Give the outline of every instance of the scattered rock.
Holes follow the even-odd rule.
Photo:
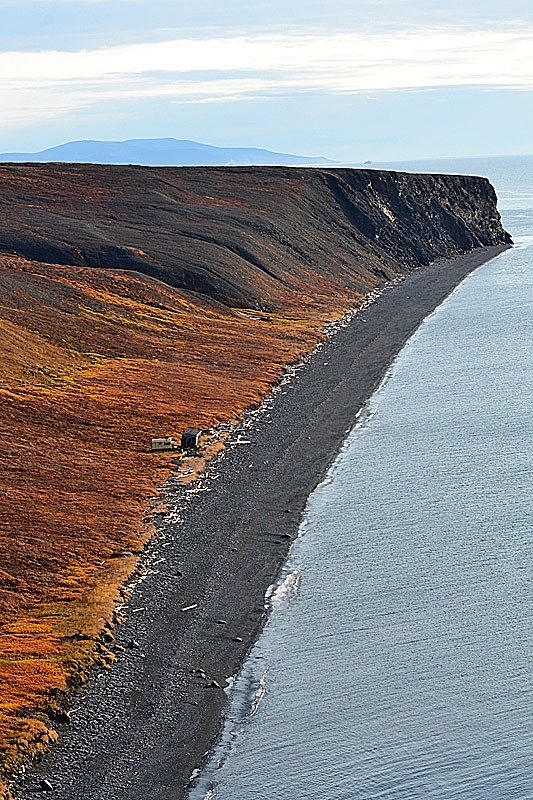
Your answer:
[[[219,683],[215,680],[212,680],[207,686],[206,688],[221,688]]]
[[[39,785],[42,791],[53,791],[53,786],[50,782],[50,781],[46,779],[42,779]]]
[[[234,641],[237,642],[241,642],[243,641],[242,637],[234,637]]]
[[[128,649],[134,649],[140,647],[139,642],[136,642],[138,641],[132,639],[128,641],[127,646]]]
[[[216,622],[221,625],[226,625],[227,623],[227,621],[223,619],[218,619]]]

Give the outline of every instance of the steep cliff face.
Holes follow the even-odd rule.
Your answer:
[[[403,271],[480,246],[510,242],[501,225],[494,191],[486,178],[419,175],[365,170],[274,168],[153,168],[82,165],[8,165],[0,167],[1,196],[5,211],[0,222],[0,250],[34,260],[65,265],[131,269],[231,306],[249,306],[271,310],[283,307],[295,291],[329,293],[335,289],[362,292]]]

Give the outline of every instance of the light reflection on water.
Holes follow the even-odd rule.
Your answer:
[[[300,594],[273,616],[235,688],[231,752],[221,768],[208,771],[195,797],[205,797],[208,789],[217,800],[357,800],[525,800],[533,798],[531,642],[532,638],[531,572],[532,556],[531,473],[533,371],[530,364],[533,335],[533,257],[531,217],[507,212],[505,222],[513,233],[515,223],[524,246],[509,252],[474,273],[424,324],[399,357],[385,386],[374,396],[325,483],[310,498],[302,535],[295,546],[287,573],[301,563]],[[248,713],[263,675],[261,702],[253,717]]]

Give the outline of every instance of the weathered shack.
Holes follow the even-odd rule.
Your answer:
[[[152,451],[161,451],[174,450],[178,448],[177,444],[172,437],[163,437],[159,438],[152,438],[151,443],[151,447]]]
[[[197,429],[189,428],[183,431],[181,439],[181,448],[185,450],[190,449],[197,449],[200,445],[200,439],[202,431]]]

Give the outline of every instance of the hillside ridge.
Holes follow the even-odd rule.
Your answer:
[[[73,165],[0,165],[0,182],[3,202],[10,208],[0,221],[0,251],[47,263],[134,270],[227,305],[273,309],[286,302],[287,292],[304,290],[311,283],[327,292],[335,285],[358,293],[422,264],[484,246],[509,243],[510,238],[502,229],[494,191],[487,179],[464,176],[437,176],[363,170],[271,167],[235,168],[157,168]]]

